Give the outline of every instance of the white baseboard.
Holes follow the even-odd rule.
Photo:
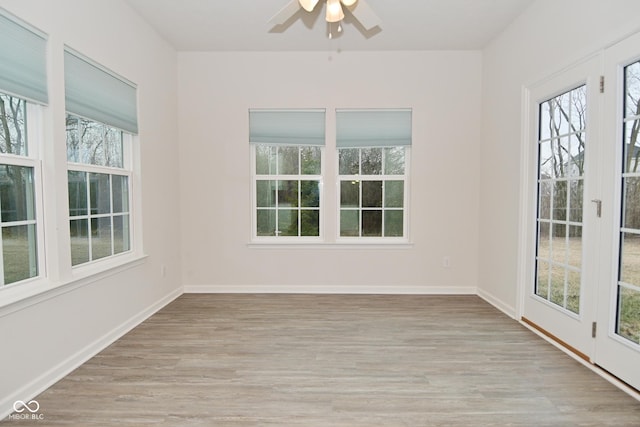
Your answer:
[[[516,318],[516,312],[515,307],[506,304],[502,301],[491,294],[481,289],[477,289],[477,295],[484,300],[496,308],[504,313],[511,318],[514,319]]]
[[[83,349],[72,355],[64,361],[4,398],[0,403],[0,421],[4,420],[14,411],[13,407],[14,403],[19,400],[27,402],[41,393],[107,347],[162,308],[171,302],[182,294],[182,288],[178,288],[151,305],[147,308],[126,321],[119,326],[93,342]]]
[[[410,286],[400,286],[340,285],[313,285],[305,286],[283,285],[276,286],[268,285],[188,285],[184,287],[184,293],[282,293],[305,294],[402,294],[425,295],[444,295],[448,294],[457,295],[473,295],[477,294],[477,288],[464,286],[454,287]]]

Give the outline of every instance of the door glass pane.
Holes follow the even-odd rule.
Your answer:
[[[565,221],[567,218],[567,181],[557,181],[554,183],[553,194],[553,220]]]
[[[640,344],[640,290],[626,287],[620,287],[619,304],[618,308],[619,314],[617,333],[623,337],[635,343]]]
[[[618,299],[615,330],[617,334],[635,343],[640,344],[640,169],[639,165],[640,149],[638,134],[640,123],[640,61],[625,67],[625,84],[623,130],[624,128],[623,147],[623,172],[620,178],[622,191],[620,241],[618,280]]]
[[[540,181],[539,186],[538,215],[539,219],[550,219],[551,201],[553,189],[553,183],[545,181]]]
[[[576,180],[569,181],[569,222],[582,222],[584,183],[582,179]]]
[[[549,299],[548,290],[549,292],[549,264],[545,261],[540,260],[537,262],[536,283],[536,295],[537,295],[545,299]]]
[[[536,240],[537,268],[535,291],[536,295],[573,313],[579,313],[582,260],[582,240],[584,161],[585,142],[586,86],[581,86],[551,99],[539,105],[538,171],[537,242]]]
[[[620,249],[620,259],[619,266],[620,270],[619,275],[619,280],[625,283],[640,286],[640,235],[631,233],[622,233]]]

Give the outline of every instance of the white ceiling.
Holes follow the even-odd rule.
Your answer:
[[[367,0],[369,5],[382,20],[380,27],[367,32],[346,11],[342,34],[329,40],[327,36],[327,25],[324,19],[324,2],[319,3],[313,13],[309,14],[302,9],[282,27],[271,28],[267,22],[291,0],[125,0],[172,45],[179,51],[300,51],[361,50],[473,50],[482,48],[506,27],[535,0]]]

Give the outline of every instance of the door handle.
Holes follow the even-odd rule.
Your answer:
[[[598,218],[602,217],[601,216],[602,210],[602,201],[598,199],[592,199],[594,200],[590,200],[594,203],[596,203],[596,213]]]

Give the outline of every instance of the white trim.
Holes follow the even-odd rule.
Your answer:
[[[540,337],[544,340],[563,352],[567,355],[604,379],[636,400],[640,401],[640,391],[638,391],[629,386],[625,383],[598,366],[588,362],[576,354],[557,342],[521,320],[517,321],[526,328]]]
[[[413,249],[414,245],[412,242],[402,242],[386,241],[374,238],[370,241],[361,241],[367,238],[352,238],[355,239],[351,241],[329,242],[312,242],[306,241],[302,242],[284,241],[277,241],[271,240],[262,242],[258,241],[248,243],[247,247],[254,249],[329,249],[337,250],[344,249],[351,250],[349,249],[364,250],[373,249],[377,250],[384,249]]]
[[[165,306],[177,298],[182,294],[182,288],[177,288],[112,330],[69,357],[64,361],[53,367],[48,371],[22,387],[0,401],[0,420],[4,419],[13,412],[13,403],[17,400],[27,401],[38,395],[67,375],[140,324]]]
[[[485,301],[494,307],[499,310],[512,319],[516,319],[516,308],[512,306],[508,305],[504,302],[500,300],[492,294],[481,289],[477,289],[477,295]]]
[[[423,295],[477,295],[477,288],[473,286],[405,286],[383,285],[188,285],[184,287],[184,293],[201,293],[224,294],[234,293],[245,294],[258,293],[283,294],[287,293],[296,294],[400,294]]]

